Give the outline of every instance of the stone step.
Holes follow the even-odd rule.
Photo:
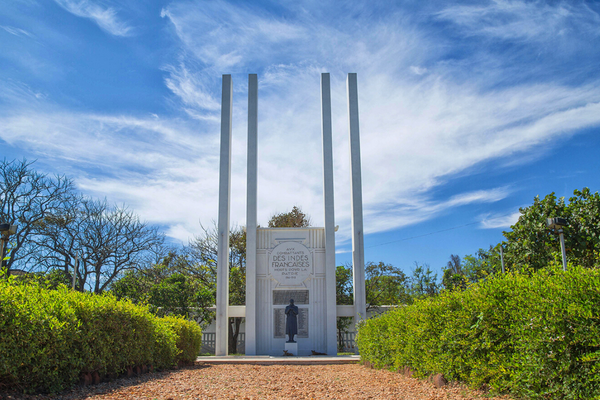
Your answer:
[[[197,362],[209,364],[243,364],[266,365],[322,365],[358,363],[360,360],[360,355],[344,355],[342,356],[203,356],[197,358]]]

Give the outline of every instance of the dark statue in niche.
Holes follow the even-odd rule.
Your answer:
[[[294,335],[298,334],[297,321],[297,316],[299,312],[298,307],[294,305],[294,300],[290,298],[290,305],[286,306],[285,313],[287,317],[286,322],[286,334],[288,334],[288,339],[287,343],[297,343],[294,340]]]

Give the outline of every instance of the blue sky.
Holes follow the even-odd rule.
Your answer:
[[[0,157],[35,159],[38,170],[71,176],[83,193],[128,205],[149,222],[161,226],[174,243],[184,243],[217,216],[219,122],[221,74],[232,74],[234,86],[232,185],[232,222],[245,224],[245,194],[247,73],[259,74],[259,223],[265,225],[271,215],[299,204],[318,226],[323,222],[320,127],[320,72],[331,72],[334,140],[335,189],[338,263],[350,262],[349,155],[345,79],[347,72],[358,73],[364,207],[366,260],[389,262],[410,272],[416,260],[440,271],[452,253],[464,256],[502,240],[502,232],[517,220],[519,207],[530,205],[534,196],[552,192],[569,197],[575,188],[599,189],[600,109],[600,3],[579,1],[345,1],[244,1],[10,0],[0,10]]]

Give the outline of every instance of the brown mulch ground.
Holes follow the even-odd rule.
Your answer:
[[[197,365],[178,370],[146,374],[133,378],[125,378],[90,386],[80,386],[54,396],[11,396],[16,399],[62,399],[66,400],[83,399],[150,399],[165,400],[188,399],[408,399],[412,400],[431,399],[494,399],[481,392],[471,391],[461,386],[452,384],[439,388],[426,381],[407,377],[401,374],[388,371],[371,369],[358,364],[330,365],[211,365],[199,363]],[[506,400],[508,397],[498,398]]]

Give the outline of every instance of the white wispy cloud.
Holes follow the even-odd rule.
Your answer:
[[[38,103],[48,97],[47,93],[33,89],[31,86],[23,82],[9,79],[7,80],[0,80],[0,102],[4,102],[8,105],[14,106],[17,104],[25,104]]]
[[[200,74],[192,72],[181,62],[178,66],[168,65],[163,69],[170,74],[165,79],[165,84],[175,95],[179,97],[186,106],[190,107],[190,114],[194,117],[198,117],[199,113],[204,116],[202,119],[208,118],[211,114],[206,115],[206,111],[212,112],[220,110],[220,103],[205,87],[205,80],[207,79]],[[192,113],[191,110],[196,110],[196,113]]]
[[[511,191],[509,187],[499,187],[488,190],[480,190],[458,194],[453,196],[446,200],[431,200],[427,194],[422,194],[416,195],[411,198],[407,197],[404,203],[400,204],[392,204],[382,205],[374,210],[369,210],[365,213],[365,217],[369,219],[370,223],[366,232],[371,233],[384,231],[400,227],[412,225],[432,218],[456,208],[473,204],[482,203],[493,203],[504,199],[510,195]]]
[[[509,228],[516,223],[521,215],[519,211],[508,214],[489,214],[481,216],[481,227],[486,229]]]
[[[232,73],[234,82],[232,185],[232,223],[245,224],[247,73],[259,73],[259,222],[264,225],[272,213],[289,210],[292,205],[300,205],[317,226],[323,222],[319,73],[331,71],[334,144],[336,223],[341,226],[336,238],[342,243],[350,237],[349,147],[345,80],[347,72],[358,72],[365,231],[374,233],[414,224],[472,204],[493,204],[511,195],[510,186],[483,188],[440,198],[432,190],[490,160],[530,159],[530,149],[600,124],[600,81],[593,75],[582,85],[568,85],[556,80],[504,83],[517,70],[527,70],[533,61],[506,68],[506,63],[492,54],[465,56],[462,75],[456,73],[457,60],[446,57],[454,43],[431,33],[430,28],[408,18],[400,8],[376,18],[357,12],[358,3],[348,3],[331,23],[326,3],[320,14],[291,3],[281,5],[286,11],[276,15],[252,5],[215,2],[173,2],[160,12],[166,24],[171,27],[177,55],[163,63],[164,81],[179,117],[75,112],[61,109],[35,109],[25,103],[0,119],[0,139],[45,156],[59,158],[67,165],[85,165],[103,170],[101,174],[88,174],[74,167],[77,182],[86,192],[129,204],[146,219],[169,226],[169,235],[184,241],[217,216],[220,74]],[[533,13],[530,3],[500,1],[466,8],[448,7],[432,17],[451,21],[460,28],[461,35],[488,35],[538,44],[545,35],[542,25],[527,33],[526,26],[487,21],[493,14],[508,13],[505,21],[522,21],[517,12]],[[503,227],[512,216],[490,215],[483,217],[482,228]],[[580,10],[561,5],[547,10],[560,14],[562,7],[570,12],[569,21],[585,18]],[[512,38],[501,31],[519,28]]]
[[[209,2],[195,3],[172,3],[161,11],[161,16],[170,20],[175,28],[177,34],[187,49],[194,54],[197,58],[217,71],[250,63],[254,60],[261,60],[264,56],[276,53],[293,53],[296,41],[307,39],[306,28],[296,23],[274,18],[269,14],[251,3],[242,3],[237,6],[224,1],[218,0]]]
[[[4,29],[7,32],[12,35],[17,36],[23,37],[24,36],[31,38],[34,38],[33,34],[23,29],[10,26],[0,25],[0,28]]]
[[[79,17],[90,19],[96,23],[100,28],[109,33],[116,36],[128,36],[132,34],[133,29],[125,22],[118,17],[116,9],[112,7],[105,7],[90,0],[55,0],[55,2],[69,12]]]
[[[391,10],[388,18],[359,18],[360,24],[342,13],[333,25],[312,16],[310,12],[289,18],[269,17],[276,22],[259,31],[256,27],[265,17],[262,11],[217,1],[207,10],[198,10],[193,3],[180,3],[164,9],[189,57],[204,63],[202,68],[221,73],[234,73],[234,87],[245,87],[245,75],[235,75],[240,69],[251,72],[254,65],[260,66],[259,93],[260,207],[279,210],[301,201],[319,224],[321,220],[319,72],[332,71],[337,218],[341,226],[338,238],[348,237],[349,225],[348,154],[344,72],[358,72],[363,170],[363,185],[367,230],[371,232],[396,228],[429,218],[441,210],[483,200],[472,193],[436,203],[428,199],[427,192],[451,177],[480,163],[511,156],[527,157],[527,149],[562,135],[599,124],[600,89],[597,81],[581,87],[572,87],[554,83],[528,83],[485,90],[492,76],[502,81],[502,63],[497,64],[497,70],[484,74],[474,74],[470,82],[452,80],[452,66],[438,60],[447,51],[418,26],[397,18],[401,13]],[[513,19],[526,4],[494,2],[483,10],[446,8],[437,17],[455,20],[464,25],[481,14],[511,13]],[[245,133],[245,98],[241,92],[235,105],[239,113],[234,120],[234,142],[243,154]],[[488,202],[497,201],[507,194],[502,191],[488,191]],[[295,33],[283,37],[284,43],[274,41],[284,23],[286,31]],[[516,34],[528,40],[542,35],[522,32]],[[410,205],[415,198],[423,201],[420,207]],[[311,30],[298,28],[299,20]],[[562,13],[557,7],[547,12]],[[487,59],[485,65],[495,65]]]
[[[213,200],[217,195],[218,157],[218,142],[213,136],[199,138],[193,126],[180,120],[132,117],[60,112],[56,109],[24,111],[18,115],[0,118],[0,138],[7,143],[38,155],[46,163],[55,160],[61,168],[52,172],[70,175],[84,193],[101,198],[108,197],[110,201],[129,205],[147,221],[173,226],[168,231],[183,242],[197,233],[200,220],[206,225],[218,209]]]
[[[583,30],[589,35],[596,36],[600,35],[600,16],[584,3],[559,2],[555,3],[543,2],[529,2],[510,0],[494,0],[484,4],[479,3],[468,5],[451,5],[438,13],[439,18],[451,21],[459,25],[473,35],[483,35],[505,40],[546,41],[555,39],[561,36],[570,34],[572,30]]]

